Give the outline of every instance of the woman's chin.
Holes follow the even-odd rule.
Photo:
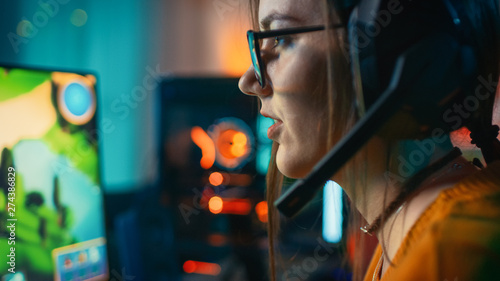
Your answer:
[[[289,170],[285,169],[280,169],[278,166],[278,168],[282,174],[288,178],[295,179],[301,179],[305,178],[308,174],[309,173],[305,173],[298,171]]]
[[[309,165],[302,163],[291,160],[293,159],[286,160],[288,159],[281,159],[277,155],[277,162],[276,162],[278,170],[285,176],[289,178],[295,179],[299,179],[304,178],[309,174],[312,168],[312,165]]]

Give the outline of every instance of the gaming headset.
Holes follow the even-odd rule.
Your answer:
[[[375,134],[392,139],[416,139],[428,137],[432,129],[439,128],[446,132],[458,129],[442,118],[444,111],[473,92],[475,81],[478,75],[477,61],[471,36],[471,25],[460,0],[360,0],[347,0],[343,1],[333,1],[342,21],[347,23],[347,30],[352,71],[360,118],[356,124],[314,168],[307,178],[298,180],[275,202],[275,206],[286,216],[291,217],[304,207],[331,176],[335,173]],[[406,120],[403,125],[391,121],[396,114],[399,120]]]

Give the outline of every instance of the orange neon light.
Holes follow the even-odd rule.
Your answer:
[[[224,180],[224,176],[219,172],[214,172],[210,174],[209,179],[210,184],[212,184],[214,186],[218,186],[222,184]]]
[[[212,140],[208,135],[201,127],[196,126],[191,129],[191,138],[194,143],[201,149],[202,153],[202,157],[200,161],[201,167],[205,169],[212,167],[215,161],[215,154],[216,156],[215,146]]]
[[[217,276],[221,271],[221,266],[215,263],[202,262],[198,261],[186,260],[188,261],[184,262],[183,267],[184,272],[189,273],[194,273],[199,274]]]
[[[232,142],[233,144],[231,148],[231,153],[236,157],[240,157],[246,154],[247,150],[247,147],[246,147],[248,140],[247,141],[247,137],[244,133],[240,132],[238,132],[233,135]]]
[[[250,200],[246,199],[227,199],[223,200],[223,207],[221,213],[227,214],[242,215],[247,215],[250,213],[251,209],[251,204]]]
[[[209,201],[209,209],[211,213],[217,214],[222,212],[224,205],[223,199],[221,197],[217,196],[213,196]]]
[[[255,210],[257,214],[258,218],[261,222],[266,223],[268,222],[268,205],[266,201],[261,201],[255,206]]]
[[[248,215],[252,208],[250,200],[246,199],[222,198],[218,196],[214,196],[209,200],[208,207],[211,213],[217,214],[221,213],[222,214],[245,215]]]
[[[248,137],[244,133],[232,129],[228,129],[223,131],[219,136],[217,140],[217,146],[220,154],[228,159],[234,159],[246,155],[248,151],[248,146],[247,148],[248,141]]]

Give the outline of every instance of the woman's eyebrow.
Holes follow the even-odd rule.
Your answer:
[[[277,13],[275,12],[271,13],[265,17],[265,18],[260,21],[260,26],[261,30],[269,30],[270,26],[273,21],[285,21],[300,22],[300,19],[297,18],[289,15]]]

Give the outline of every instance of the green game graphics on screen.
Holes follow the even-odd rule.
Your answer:
[[[104,280],[108,274],[105,241],[103,206],[98,167],[98,142],[95,125],[96,114],[95,76],[71,73],[0,67],[0,267],[0,280]]]

